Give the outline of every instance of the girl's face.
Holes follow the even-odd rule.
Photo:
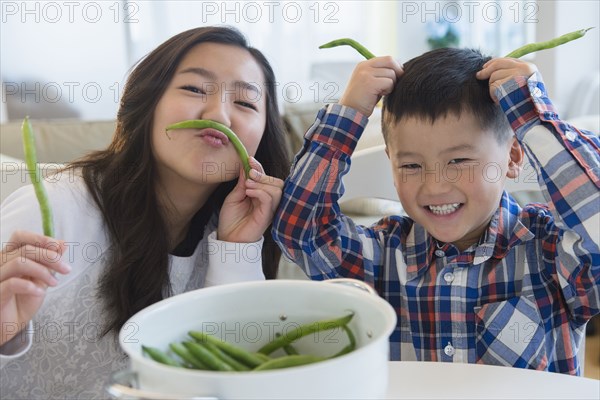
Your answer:
[[[204,119],[216,121],[232,129],[237,135],[251,156],[255,154],[265,129],[266,121],[266,93],[263,89],[264,77],[260,66],[248,51],[237,46],[214,43],[202,43],[192,48],[182,60],[156,107],[153,121],[152,146],[158,169],[159,183],[175,189],[186,191],[199,185],[215,185],[237,178],[240,173],[241,161],[232,144],[219,132],[209,129],[189,129],[171,130],[167,136],[164,129],[170,124],[189,119]]]

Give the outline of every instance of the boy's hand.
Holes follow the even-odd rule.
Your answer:
[[[537,67],[533,64],[514,58],[495,58],[485,63],[480,71],[476,75],[477,78],[482,80],[489,79],[490,96],[497,104],[498,102],[496,91],[501,85],[510,80],[520,77],[527,79],[537,71]]]
[[[340,100],[340,104],[353,108],[368,117],[372,114],[374,108],[382,96],[389,94],[393,89],[395,85],[397,77],[403,73],[402,66],[390,56],[378,57],[359,63],[353,72],[347,87]]]

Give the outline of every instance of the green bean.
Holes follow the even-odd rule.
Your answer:
[[[183,345],[189,350],[192,355],[198,359],[203,363],[213,370],[222,371],[234,371],[234,368],[225,362],[215,355],[206,347],[203,344],[195,342],[191,342],[183,342]]]
[[[43,178],[37,162],[37,158],[35,144],[35,140],[32,127],[28,117],[26,116],[22,124],[22,131],[24,151],[27,168],[31,176],[31,180],[33,184],[36,196],[39,204],[42,217],[43,231],[44,235],[51,237],[55,236],[54,235],[53,216],[51,206],[43,182]]]
[[[318,321],[306,325],[302,325],[275,339],[263,346],[258,352],[267,355],[278,349],[291,343],[295,340],[301,337],[321,331],[332,329],[346,325],[352,318],[354,314],[352,313],[340,318]]]
[[[249,175],[250,168],[248,152],[245,147],[236,134],[226,126],[215,121],[209,120],[186,120],[167,126],[166,131],[168,137],[168,130],[181,129],[203,129],[208,128],[215,129],[225,134],[232,143],[242,162],[246,176],[247,178]]]
[[[288,344],[283,346],[283,349],[287,355],[299,355],[299,353],[292,344]],[[281,335],[281,333],[276,333],[276,337],[280,337]]]
[[[319,49],[338,47],[337,46],[347,45],[352,47],[368,60],[376,56],[368,50],[362,45],[356,41],[352,39],[348,38],[343,38],[335,40],[319,46]]]
[[[172,366],[181,367],[181,364],[174,360],[166,354],[159,349],[147,346],[142,346],[142,351],[151,357],[153,360],[163,364]]]
[[[515,58],[519,58],[527,54],[538,51],[553,48],[566,43],[580,38],[584,36],[586,32],[593,28],[587,28],[568,33],[548,41],[527,44],[509,53],[505,57]]]
[[[208,342],[203,343],[213,354],[219,358],[224,362],[230,365],[234,370],[239,371],[249,371],[251,368],[242,363],[235,359],[219,348],[215,344]]]
[[[324,361],[325,358],[309,355],[290,355],[282,357],[276,358],[264,363],[257,367],[252,370],[255,371],[262,371],[267,370],[287,368],[297,366],[309,364],[317,362]]]
[[[204,370],[210,369],[206,364],[202,363],[199,359],[195,357],[182,345],[178,343],[171,343],[169,346],[172,351],[176,354],[183,360],[189,364],[194,368]]]
[[[209,342],[215,345],[237,360],[253,368],[265,362],[259,357],[252,353],[226,342],[200,331],[190,331],[188,334],[198,342],[202,343]]]
[[[261,363],[263,363],[271,360],[272,358],[264,354],[260,353],[251,353],[261,360]]]
[[[333,358],[338,357],[342,355],[346,354],[352,351],[356,348],[356,340],[354,335],[351,329],[346,325],[345,325],[341,327],[343,328],[346,333],[348,337],[350,343],[337,353],[330,358]]]

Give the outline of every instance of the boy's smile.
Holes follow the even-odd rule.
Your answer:
[[[462,251],[479,240],[497,209],[507,176],[516,177],[522,160],[522,150],[516,139],[498,141],[491,128],[484,130],[471,112],[463,112],[460,117],[450,114],[433,122],[412,117],[403,119],[389,129],[387,141],[387,152],[392,164],[395,184],[401,202],[408,215],[439,241],[453,243]]]

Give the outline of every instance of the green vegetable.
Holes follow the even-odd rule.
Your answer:
[[[594,28],[587,28],[568,33],[548,41],[528,44],[521,47],[509,53],[504,57],[519,58],[530,53],[542,50],[553,48],[566,43],[580,38],[584,36],[586,32]],[[355,49],[368,60],[375,57],[372,53],[359,43],[352,39],[346,38],[334,40],[318,47],[321,49],[330,48],[345,45],[349,45]]]
[[[53,237],[54,233],[53,218],[51,206],[42,179],[42,177],[37,160],[35,145],[35,140],[32,127],[28,117],[25,118],[22,124],[22,131],[24,151],[27,168],[31,176],[31,180],[33,184],[36,196],[39,204],[42,217],[43,228],[43,232],[45,236]]]
[[[210,120],[186,120],[167,126],[166,131],[168,137],[168,131],[178,129],[201,129],[210,128],[218,130],[226,135],[233,145],[241,160],[243,165],[246,177],[248,177],[251,168],[249,162],[249,156],[247,150],[234,132],[223,124]]]
[[[342,328],[346,333],[348,337],[350,343],[345,347],[333,356],[331,358],[339,357],[340,356],[348,353],[356,349],[356,340],[354,335],[352,331],[347,325],[343,325]]]
[[[156,348],[146,346],[142,346],[142,351],[152,358],[154,360],[158,362],[163,364],[172,366],[181,367],[181,364],[171,358],[166,354],[160,350]]]
[[[263,363],[263,359],[253,353],[249,352],[245,350],[200,331],[190,331],[189,335],[200,343],[204,343],[208,342],[213,344],[224,351],[232,357],[248,366],[253,368]]]
[[[319,46],[319,49],[338,47],[337,46],[347,45],[352,47],[368,60],[376,56],[368,50],[362,45],[356,41],[352,39],[348,38],[341,38],[343,39],[338,39]]]
[[[318,321],[300,326],[291,330],[285,335],[277,333],[275,339],[261,348],[258,353],[251,352],[200,331],[189,331],[189,336],[195,340],[181,343],[171,343],[168,348],[181,359],[182,363],[169,357],[166,353],[152,347],[142,346],[143,352],[147,354],[153,359],[164,364],[188,368],[221,371],[257,371],[291,367],[325,360],[329,358],[337,357],[352,351],[356,348],[356,340],[352,331],[347,325],[354,315],[353,313],[338,318]],[[317,332],[338,328],[340,327],[346,332],[350,343],[332,356],[328,357],[299,354],[292,344],[296,339]],[[266,355],[282,347],[289,354],[282,357],[272,358]]]
[[[287,355],[299,355],[299,353],[292,344],[288,344],[283,346],[283,349]],[[280,337],[281,335],[281,333],[276,333],[276,337]]]
[[[586,32],[594,28],[586,28],[588,29],[583,29],[569,33],[563,35],[548,41],[535,43],[527,44],[509,53],[504,57],[519,58],[530,53],[542,50],[553,48],[563,44],[580,38],[584,36]]]
[[[282,357],[276,358],[262,364],[254,369],[253,371],[260,371],[276,369],[287,368],[297,366],[309,364],[325,360],[325,358],[309,355],[289,355]]]
[[[172,351],[176,354],[183,360],[194,368],[204,370],[211,369],[195,357],[182,345],[178,343],[171,343],[169,346]]]
[[[207,347],[200,343],[194,342],[184,342],[183,345],[189,350],[191,354],[195,357],[201,362],[209,367],[210,369],[220,371],[235,371],[235,369],[211,352]]]
[[[318,321],[309,324],[303,325],[291,330],[286,334],[276,338],[259,349],[259,353],[267,354],[268,355],[278,349],[290,344],[294,341],[301,337],[321,331],[328,330],[344,326],[351,320],[354,314],[352,313],[340,318]]]
[[[249,371],[251,368],[240,362],[232,357],[212,343],[206,341],[203,345],[210,350],[213,354],[219,358],[224,362],[230,365],[234,370],[239,371]]]

